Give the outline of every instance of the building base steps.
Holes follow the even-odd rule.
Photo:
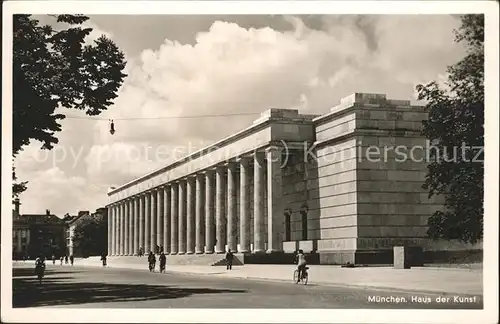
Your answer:
[[[181,255],[166,255],[167,261],[167,265],[182,265],[205,266],[226,266],[225,254],[183,254]],[[147,264],[147,256],[137,257],[139,256],[109,256],[107,259],[108,263],[113,264]],[[236,266],[245,264],[243,254],[235,253],[233,259],[233,265]],[[159,255],[156,255],[157,263],[159,262]]]

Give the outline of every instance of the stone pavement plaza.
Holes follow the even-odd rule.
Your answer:
[[[379,288],[392,290],[430,292],[454,294],[483,295],[483,273],[482,268],[471,269],[447,268],[415,267],[411,269],[395,269],[391,267],[373,267],[343,268],[339,266],[321,265],[309,265],[310,284],[350,287]],[[167,271],[190,275],[241,278],[261,280],[284,281],[291,281],[295,265],[256,265],[246,264],[242,266],[234,266],[232,271],[227,271],[224,266],[169,265],[167,260]],[[109,267],[134,269],[147,271],[147,258],[139,258],[135,261],[125,260],[121,258],[111,258],[108,262]],[[102,266],[98,258],[76,259],[75,264],[81,266]]]

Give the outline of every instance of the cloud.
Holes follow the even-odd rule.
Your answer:
[[[46,169],[23,174],[24,177],[29,179],[28,199],[22,199],[23,204],[21,213],[43,213],[46,209],[50,209],[52,213],[61,216],[69,212],[73,212],[79,210],[88,210],[93,203],[99,206],[105,204],[107,199],[102,193],[105,188],[87,182],[84,177],[76,176],[69,176],[60,169],[56,167]],[[93,202],[90,205],[89,200]]]
[[[321,30],[308,28],[298,17],[283,17],[293,28],[289,30],[276,30],[269,28],[244,28],[235,23],[216,21],[207,30],[197,33],[194,44],[182,44],[173,39],[167,39],[156,48],[144,49],[139,57],[127,57],[127,78],[113,106],[101,116],[104,120],[96,121],[64,120],[60,146],[82,153],[75,168],[70,160],[53,165],[42,164],[44,168],[59,170],[58,177],[85,179],[85,185],[73,184],[78,193],[72,199],[80,201],[69,204],[66,200],[41,200],[36,197],[37,192],[32,183],[22,199],[37,209],[56,208],[70,211],[79,206],[88,210],[99,207],[106,202],[106,189],[110,186],[117,186],[147,173],[208,144],[249,126],[259,113],[269,108],[283,108],[298,107],[304,113],[325,113],[343,97],[354,92],[374,92],[385,93],[391,98],[412,99],[414,84],[420,80],[432,80],[445,72],[446,66],[460,59],[463,52],[453,41],[452,31],[458,24],[455,18],[448,16],[420,16],[324,16]],[[232,114],[254,112],[256,116],[241,116],[202,118],[176,118],[183,116]],[[23,162],[20,173],[32,174],[36,166]],[[71,190],[62,182],[52,183],[54,194],[61,190]],[[108,119],[114,119],[116,134],[110,136]],[[45,187],[43,178],[37,177],[40,187]],[[160,156],[154,153],[162,150],[168,153]],[[110,36],[120,31],[112,31]]]

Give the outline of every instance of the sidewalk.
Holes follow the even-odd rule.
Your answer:
[[[431,292],[454,294],[481,295],[483,291],[483,269],[427,268],[397,269],[390,267],[377,267],[343,268],[339,266],[317,265],[309,265],[309,284],[314,285],[339,286],[347,287],[380,288],[397,291],[408,291]],[[234,266],[232,271],[228,271],[222,266],[193,266],[175,265],[169,266],[167,263],[167,271],[190,275],[207,275],[218,277],[281,281],[291,282],[295,265],[263,265],[247,264],[243,266]],[[147,271],[146,259],[140,259],[136,262],[121,263],[116,260],[109,260],[108,267],[136,269]],[[75,260],[75,265],[82,266],[101,266],[101,261],[90,259]]]

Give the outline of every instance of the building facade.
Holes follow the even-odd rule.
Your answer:
[[[392,257],[392,248],[396,245],[416,246],[430,248],[426,235],[428,217],[435,211],[443,208],[443,197],[428,198],[428,193],[421,187],[426,175],[426,140],[421,134],[422,121],[428,117],[422,106],[411,106],[410,101],[388,99],[382,94],[356,93],[343,99],[325,115],[302,115],[296,110],[268,109],[248,128],[178,161],[119,187],[109,189],[108,255],[135,255],[141,247],[147,253],[160,245],[167,254],[200,254],[223,253],[228,249],[247,254],[289,253],[299,249],[318,254],[320,262],[325,264],[354,263],[383,263]]]
[[[33,259],[40,255],[49,258],[53,255],[63,255],[66,247],[65,242],[65,221],[52,214],[47,210],[45,214],[20,214],[19,208],[20,202],[16,199],[15,206],[13,213],[13,259],[19,259],[26,258]]]
[[[74,255],[79,257],[83,256],[88,253],[98,255],[102,253],[102,251],[106,249],[106,246],[99,246],[96,243],[96,251],[82,251],[75,245],[74,241],[75,231],[77,227],[82,225],[85,221],[94,220],[99,222],[103,220],[107,222],[107,208],[98,208],[93,214],[88,211],[79,211],[77,216],[66,215],[64,219],[66,223],[66,252],[68,256]]]
[[[92,218],[89,211],[79,211],[77,216],[68,216],[64,218],[66,223],[66,255],[70,256],[74,255],[75,251],[74,242],[73,242],[75,230],[77,226],[81,224],[84,220]]]

